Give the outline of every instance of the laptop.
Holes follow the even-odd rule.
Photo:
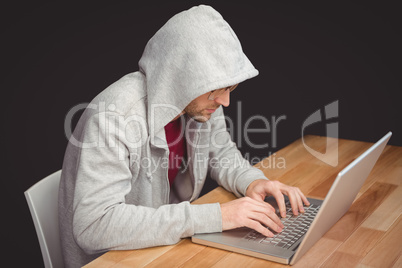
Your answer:
[[[338,174],[327,195],[324,200],[314,199],[308,198],[311,204],[309,207],[305,207],[306,212],[297,216],[293,215],[289,206],[286,218],[281,219],[285,226],[281,233],[275,233],[274,238],[268,238],[253,230],[245,227],[217,233],[199,234],[192,236],[192,242],[248,255],[285,264],[294,264],[347,212],[355,198],[390,138],[393,133],[389,132],[387,134],[342,170]],[[266,198],[266,201],[277,207],[276,201],[272,198]]]

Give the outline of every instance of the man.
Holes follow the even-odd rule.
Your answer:
[[[80,119],[70,140],[64,159],[59,198],[59,216],[63,254],[66,267],[82,266],[106,251],[143,248],[177,243],[179,239],[197,233],[218,232],[243,226],[250,227],[267,236],[273,236],[267,227],[280,233],[283,225],[271,206],[263,201],[266,195],[272,195],[277,199],[283,217],[285,209],[283,193],[288,196],[295,214],[303,211],[303,203],[308,205],[308,201],[299,189],[268,180],[261,171],[253,167],[242,157],[227,133],[222,107],[229,105],[231,91],[242,81],[256,76],[258,72],[243,53],[240,43],[232,29],[212,7],[198,6],[175,15],[150,39],[139,62],[139,71],[126,75],[99,94],[90,104]],[[198,197],[208,174],[227,190],[234,193],[239,199],[223,204],[190,205]]]

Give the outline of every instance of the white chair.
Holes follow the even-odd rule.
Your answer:
[[[58,194],[61,171],[61,169],[43,179],[24,192],[32,216],[39,242],[44,262],[46,268],[51,267],[64,267],[63,262],[60,243],[58,217]]]

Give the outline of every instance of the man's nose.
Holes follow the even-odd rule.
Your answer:
[[[215,99],[215,102],[225,107],[228,107],[230,103],[230,91],[228,90],[227,89],[224,93]]]

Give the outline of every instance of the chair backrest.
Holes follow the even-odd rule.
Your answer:
[[[51,267],[64,267],[62,258],[60,242],[58,216],[58,193],[61,173],[61,169],[43,179],[25,191],[25,195],[33,220],[40,245],[44,263],[46,268]]]

